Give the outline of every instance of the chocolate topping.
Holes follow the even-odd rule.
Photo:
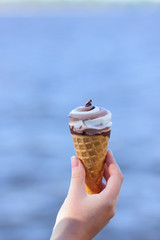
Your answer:
[[[111,129],[108,129],[108,131],[104,131],[100,132],[97,130],[96,132],[95,128],[93,131],[93,129],[89,129],[82,131],[84,132],[79,133],[73,130],[73,128],[70,128],[70,130],[71,134],[80,135],[85,135],[89,136],[98,135],[108,136],[110,138],[111,133]]]
[[[92,100],[90,99],[85,105],[85,107],[91,106],[92,104]]]

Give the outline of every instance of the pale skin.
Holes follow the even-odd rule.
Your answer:
[[[120,169],[117,164],[115,160],[111,151],[109,150],[105,161],[104,176],[107,183],[106,184],[102,183],[102,191],[98,194],[88,195],[85,189],[85,171],[83,165],[80,160],[76,157],[71,157],[72,173],[70,187],[66,198],[61,208],[58,213],[55,225],[52,233],[51,240],[90,240],[100,232],[109,222],[111,218],[115,215],[117,203],[121,187],[123,180],[123,176]]]

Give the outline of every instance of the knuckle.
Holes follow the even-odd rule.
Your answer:
[[[119,180],[122,182],[120,183],[122,183],[124,179],[124,177],[121,171],[118,173]]]
[[[123,174],[121,172],[120,177],[121,182],[123,182],[124,178]]]
[[[109,217],[110,219],[114,217],[116,212],[115,205],[113,201],[109,201],[107,205],[107,209],[106,209],[109,215]]]
[[[112,210],[114,207],[113,201],[109,201],[107,205],[107,209],[110,211],[112,211]]]
[[[112,208],[110,215],[111,219],[112,218],[115,216],[116,212],[115,208]]]

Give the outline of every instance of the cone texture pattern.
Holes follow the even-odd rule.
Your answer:
[[[99,193],[101,190],[101,184],[103,176],[105,157],[106,157],[109,138],[108,136],[98,135],[90,136],[73,134],[72,137],[77,157],[81,160],[85,168],[86,172],[85,186],[88,193],[91,194]]]

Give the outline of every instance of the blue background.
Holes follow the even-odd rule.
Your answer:
[[[116,215],[101,233],[94,238],[98,240],[108,239],[113,240],[160,240],[160,130],[160,26],[160,5],[74,5],[44,5],[40,7],[25,5],[13,7],[5,6],[0,12],[0,240],[44,240],[49,239],[57,213],[67,193],[70,181],[70,156],[75,154],[71,137],[68,126],[68,113],[74,108],[85,103],[88,99],[92,98],[93,104],[107,108],[112,112],[112,120],[113,124],[109,147],[111,148],[124,175],[124,181],[119,200]]]

